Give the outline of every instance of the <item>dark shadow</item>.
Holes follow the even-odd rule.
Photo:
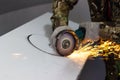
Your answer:
[[[99,59],[95,59],[97,60],[87,60],[87,61],[81,73],[78,75],[77,80],[105,80],[105,65],[103,61]]]
[[[52,29],[52,25],[49,24],[44,26],[45,36],[50,39],[51,36],[53,32]]]

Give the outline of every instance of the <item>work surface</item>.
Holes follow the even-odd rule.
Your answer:
[[[42,38],[39,41],[41,45],[40,46],[45,48],[45,45],[49,43],[44,41],[49,41],[49,38],[51,34],[51,23],[50,19],[51,15],[50,13],[45,13],[45,14],[15,29],[0,37],[0,80],[76,80],[77,77],[81,71],[86,61],[86,57],[85,59],[78,60],[82,62],[77,63],[73,60],[69,58],[65,57],[55,56],[45,53],[35,48],[28,42],[27,37],[27,36],[31,34],[38,35]],[[78,26],[78,25],[72,22],[70,22],[70,26],[74,27],[74,29],[79,27]],[[46,51],[50,52],[49,51],[49,50],[46,45]],[[45,39],[47,40],[44,40]]]

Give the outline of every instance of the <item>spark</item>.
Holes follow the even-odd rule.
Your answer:
[[[90,42],[84,46],[81,47],[81,45],[79,49],[75,51],[70,55],[67,57],[69,58],[76,62],[81,63],[81,62],[85,62],[89,57],[90,60],[92,56],[94,58],[95,57],[99,57],[99,56],[103,57],[104,60],[104,56],[106,58],[108,58],[108,55],[112,53],[117,56],[114,58],[116,59],[120,59],[120,44],[118,44],[112,41],[106,40],[108,41],[104,41],[102,40],[101,39],[100,44],[94,44],[95,42],[94,41]]]

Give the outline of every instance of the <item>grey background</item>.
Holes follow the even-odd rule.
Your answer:
[[[0,36],[1,36],[6,33],[20,26],[21,25],[22,25],[27,22],[43,14],[46,12],[52,12],[52,8],[51,10],[52,5],[52,3],[51,5],[52,0],[0,0]],[[77,78],[77,80],[104,80],[105,74],[105,66],[102,60],[98,59],[94,60],[88,60],[82,72],[82,74],[79,74]],[[79,0],[79,3],[73,8],[75,9],[71,11],[70,16],[70,20],[77,22],[77,23],[86,21],[90,21],[90,16],[89,9],[87,3],[87,1],[85,0]],[[64,78],[64,75],[63,76]]]
[[[52,2],[52,0],[0,0],[0,14],[3,14],[7,12],[20,9],[33,6],[37,5],[44,4]]]

